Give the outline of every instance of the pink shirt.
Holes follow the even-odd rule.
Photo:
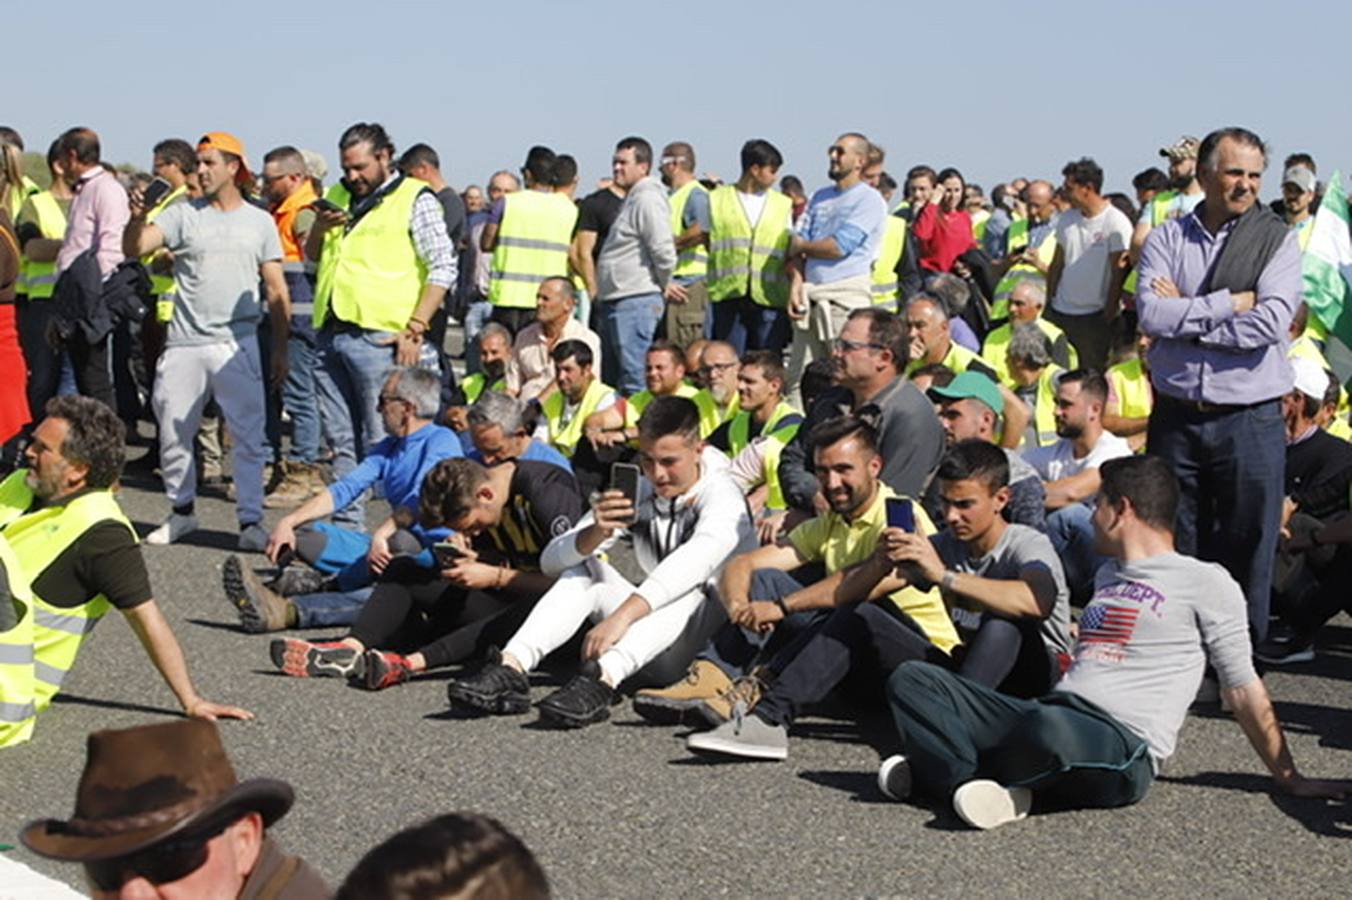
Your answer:
[[[128,195],[116,178],[100,166],[96,166],[80,178],[74,187],[75,195],[68,212],[68,223],[62,246],[57,258],[58,271],[64,271],[85,250],[95,248],[102,277],[106,278],[124,258],[122,250],[122,236],[130,217]]]
[[[554,380],[555,372],[550,346],[541,325],[537,322],[528,326],[519,333],[515,341],[513,351],[507,365],[505,376],[507,391],[516,391],[521,400],[530,400],[538,398]],[[573,339],[581,340],[590,347],[593,355],[593,371],[599,372],[601,365],[601,349],[599,336],[570,316],[563,329],[558,342]]]

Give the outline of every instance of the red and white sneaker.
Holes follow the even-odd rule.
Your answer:
[[[392,652],[367,649],[363,655],[362,667],[364,671],[363,676],[351,676],[355,679],[359,677],[363,686],[368,690],[380,690],[403,683],[409,679],[413,673],[405,656]]]
[[[326,677],[359,678],[364,674],[364,661],[362,652],[339,641],[312,642],[294,638],[284,638],[271,641],[270,656],[275,666],[286,674],[295,677]]]

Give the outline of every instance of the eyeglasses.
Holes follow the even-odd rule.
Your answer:
[[[178,881],[199,870],[206,862],[209,855],[208,843],[222,832],[224,828],[213,833],[160,844],[129,856],[85,863],[85,870],[91,882],[101,891],[115,891],[120,889],[130,877],[138,876],[156,886]]]
[[[835,350],[842,353],[846,353],[865,349],[880,350],[886,349],[883,345],[872,342],[863,342],[850,340],[842,338],[836,338],[833,342],[833,346]]]
[[[406,403],[410,402],[403,398],[392,395],[379,395],[377,405],[378,409],[382,409],[395,402]]]
[[[729,369],[736,367],[739,363],[735,362],[715,363],[701,366],[697,369],[697,373],[702,376],[706,376],[716,373],[721,373]]]

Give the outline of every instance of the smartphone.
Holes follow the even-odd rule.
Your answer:
[[[173,186],[165,179],[161,177],[155,177],[147,186],[142,193],[142,204],[145,209],[152,209],[156,206],[173,190]]]
[[[346,215],[346,211],[336,204],[325,198],[318,198],[310,205],[315,209],[321,211]]]
[[[912,502],[906,499],[894,497],[886,498],[886,517],[888,527],[899,528],[909,533],[915,533],[915,523]]]
[[[622,492],[636,508],[637,507],[639,490],[640,470],[638,466],[632,464],[616,462],[612,464],[610,471],[610,478],[609,489]]]
[[[440,569],[452,568],[464,557],[464,553],[458,545],[448,542],[438,542],[433,545],[432,549]]]

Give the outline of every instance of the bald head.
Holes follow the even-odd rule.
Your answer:
[[[869,164],[869,155],[875,148],[863,134],[849,132],[839,136],[829,150],[829,161],[828,176],[841,188],[848,187],[861,178],[863,173]]]

